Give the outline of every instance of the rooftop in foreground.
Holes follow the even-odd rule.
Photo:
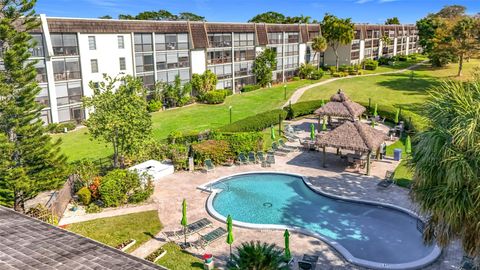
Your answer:
[[[92,240],[50,225],[30,217],[17,213],[10,209],[0,206],[0,269],[6,270],[21,269],[46,270],[53,269],[125,269],[152,270],[165,269],[147,261],[122,252]]]

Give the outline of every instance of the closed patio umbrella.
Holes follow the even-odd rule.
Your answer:
[[[315,140],[315,127],[313,123],[311,123],[310,128],[311,129],[310,134],[310,138],[311,140]]]
[[[290,260],[291,256],[291,253],[289,247],[289,237],[290,235],[288,229],[286,229],[284,233],[284,238],[285,244],[284,255],[286,260]]]
[[[187,200],[183,199],[182,206],[182,217],[181,224],[184,228],[184,242],[186,246],[186,228],[188,224],[187,217],[187,208],[186,201]]]
[[[373,115],[376,117],[378,116],[378,111],[377,113],[378,105],[376,102]]]
[[[275,141],[275,137],[276,139],[275,135],[275,131],[273,126],[271,126],[271,139]]]
[[[228,214],[227,221],[227,229],[228,235],[227,233],[227,238],[226,243],[230,245],[230,261],[232,257],[232,245],[234,241],[233,232],[233,221],[230,214],[229,216]]]
[[[399,117],[400,111],[399,107],[396,111],[395,120],[394,118],[395,124],[397,124],[399,123]]]
[[[327,130],[326,121],[325,117],[323,118],[322,131],[326,131]]]
[[[411,139],[409,135],[408,135],[406,139],[405,151],[408,155],[409,154],[412,152]]]

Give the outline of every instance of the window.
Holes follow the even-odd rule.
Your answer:
[[[289,33],[285,33],[285,39],[286,43],[298,43],[299,41],[299,33],[297,32],[287,32]]]
[[[121,57],[119,58],[120,70],[126,70],[126,61],[124,57]]]
[[[96,50],[96,40],[95,36],[88,36],[89,48],[91,50]]]
[[[119,49],[123,49],[125,48],[124,41],[124,36],[117,36],[118,48]]]
[[[186,50],[189,48],[188,43],[188,34],[186,33],[172,34],[168,34],[156,33],[155,36],[155,47],[156,51],[173,50]]]
[[[285,45],[285,56],[298,55],[298,45],[292,44],[290,45]]]
[[[235,61],[243,61],[254,60],[255,58],[255,50],[253,49],[235,49],[234,55],[235,57]]]
[[[252,69],[253,63],[251,62],[245,62],[243,63],[236,63],[235,66],[235,76],[243,76],[252,75]]]
[[[44,49],[43,36],[40,34],[34,34],[30,35],[32,36],[31,42],[34,44],[35,44],[33,48],[30,49],[31,56],[34,57],[43,57],[44,55]]]
[[[231,47],[232,45],[232,35],[229,33],[217,33],[213,34],[208,34],[208,38],[210,47]]]
[[[76,34],[51,34],[51,38],[53,50],[55,56],[65,56],[78,55],[78,47],[77,38]]]
[[[137,32],[134,36],[135,51],[138,52],[149,52],[153,51],[152,35],[148,33],[141,33],[137,34]]]
[[[211,51],[207,52],[207,64],[216,64],[227,63],[232,62],[232,59],[231,50],[224,50],[222,51]]]
[[[153,54],[141,54],[135,56],[136,64],[136,72],[138,73],[143,72],[147,72],[154,71],[154,63]]]
[[[50,106],[49,97],[48,86],[44,85],[46,86],[41,86],[41,91],[38,93],[36,99],[35,97],[35,101],[47,107]]]
[[[98,73],[98,60],[96,59],[91,59],[91,72],[94,73]]]
[[[235,33],[234,36],[234,45],[235,47],[250,46],[254,46],[254,33]]]
[[[358,50],[360,47],[360,40],[354,40],[352,41],[352,45],[351,49],[354,50]]]
[[[211,67],[207,68],[212,71],[212,72],[216,74],[218,79],[222,79],[231,78],[232,74],[232,68],[231,64],[227,65],[224,65]]]
[[[75,106],[75,107],[58,108],[58,116],[59,122],[65,122],[74,120],[78,123],[80,123],[84,118],[84,111],[81,107]]]
[[[155,81],[154,74],[150,74],[146,75],[142,75],[138,76],[143,83],[144,86],[149,89],[153,89],[155,84]]]
[[[59,106],[82,102],[82,91],[81,82],[77,82],[59,83],[55,84],[56,93],[57,97],[57,105]]]
[[[53,66],[54,76],[55,81],[60,81],[77,79],[81,79],[80,65],[79,60],[78,58],[69,58],[65,59],[59,59],[58,61],[56,58],[53,62]]]
[[[50,124],[51,122],[51,110],[49,109],[43,109],[41,112],[40,118],[44,123],[45,124]]]
[[[282,44],[283,42],[283,33],[279,32],[274,32],[276,33],[269,33],[267,34],[268,38],[268,43],[271,44]]]
[[[45,63],[43,60],[39,60],[38,62],[34,64],[34,66],[37,72],[36,80],[40,83],[44,83],[48,82],[47,77],[47,75]]]

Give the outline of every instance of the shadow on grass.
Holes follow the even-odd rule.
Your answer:
[[[425,76],[420,76],[416,73],[412,78],[410,73],[403,73],[401,74],[393,74],[388,76],[392,78],[388,80],[383,80],[376,83],[379,85],[394,90],[405,91],[409,91],[412,93],[404,93],[407,95],[425,95],[427,90],[431,88],[439,85],[441,83],[433,77]]]
[[[193,262],[192,264],[191,262],[191,267],[197,269],[197,268],[200,269],[204,269],[204,267],[203,263],[197,262]]]

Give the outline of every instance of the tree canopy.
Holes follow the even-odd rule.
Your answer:
[[[257,82],[260,86],[264,87],[271,83],[272,79],[272,74],[273,70],[275,70],[277,62],[276,61],[276,52],[270,48],[266,48],[262,53],[255,58],[252,70],[253,74],[255,74]]]
[[[294,16],[290,17],[280,13],[272,11],[267,11],[269,12],[262,13],[255,16],[248,21],[249,22],[262,23],[272,23],[283,24],[304,23],[318,23],[318,21],[314,20],[312,21],[311,17],[302,15],[298,16]]]
[[[480,258],[480,134],[480,76],[473,82],[467,83],[452,81],[443,83],[429,92],[430,97],[425,106],[425,113],[430,121],[429,129],[420,133],[415,137],[411,163],[414,173],[412,192],[413,199],[419,204],[422,214],[429,217],[424,232],[425,239],[429,241],[436,240],[442,247],[459,238],[467,255]]]
[[[119,167],[119,165],[123,165],[122,160],[125,155],[134,152],[137,146],[149,138],[151,134],[151,115],[147,112],[146,92],[140,79],[129,76],[113,78],[104,74],[104,81],[98,83],[90,82],[89,86],[93,89],[94,94],[90,97],[85,97],[83,101],[84,107],[91,110],[90,117],[85,121],[89,134],[94,138],[99,138],[113,145],[113,161],[114,167]]]
[[[433,65],[440,66],[453,62],[459,62],[458,75],[461,75],[464,60],[479,54],[480,46],[480,34],[478,28],[480,24],[480,18],[474,16],[470,16],[465,13],[465,7],[456,5],[445,7],[436,14],[430,14],[417,22],[417,27],[419,31],[419,41],[424,50],[429,56]]]
[[[400,25],[400,21],[398,17],[391,17],[393,18],[388,18],[385,22],[386,25]]]
[[[314,54],[314,58],[315,60],[316,55],[321,53],[325,52],[328,46],[327,41],[323,36],[316,36],[313,40],[312,44],[312,48],[315,53]],[[318,63],[318,67],[320,67],[320,60]]]
[[[117,17],[120,19],[137,20],[148,20],[169,21],[205,21],[205,17],[189,12],[182,12],[177,15],[170,12],[166,10],[159,10],[157,11],[144,11],[137,14],[138,15],[121,14]]]
[[[351,43],[354,38],[354,23],[352,23],[351,18],[342,19],[335,16],[327,13],[324,18],[321,24],[322,26],[322,33],[323,37],[327,40],[328,45],[334,52],[336,59],[336,67],[338,68],[339,64],[339,60],[338,49],[340,45],[347,45]]]
[[[0,58],[0,117],[0,204],[12,207],[18,211],[25,212],[25,201],[35,197],[39,192],[59,188],[66,180],[66,158],[60,153],[59,142],[54,143],[47,132],[43,122],[40,118],[40,113],[43,107],[35,99],[41,90],[36,80],[37,73],[35,67],[36,62],[29,59],[35,43],[29,33],[38,27],[40,23],[33,10],[36,0],[17,1],[13,0],[4,0],[0,12]]]

